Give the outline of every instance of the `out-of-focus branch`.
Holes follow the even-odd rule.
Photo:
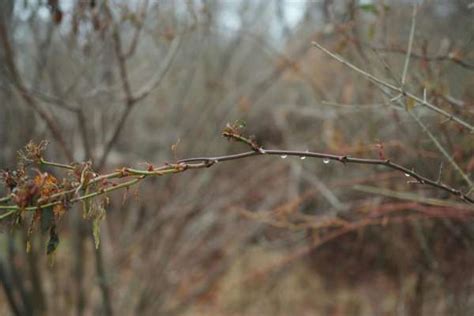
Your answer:
[[[473,184],[469,177],[460,167],[449,154],[434,135],[427,127],[412,111],[408,110],[408,114],[413,118],[422,129],[429,137],[432,142],[454,168],[462,177],[468,186],[468,192],[470,192],[473,186]],[[414,38],[416,20],[417,6],[416,3],[413,7],[412,22],[409,39],[408,47],[406,55],[405,60],[402,76],[400,84],[400,88],[404,89],[403,88],[405,84],[408,71],[408,66],[410,61]],[[403,104],[400,98],[394,97],[389,99],[393,101],[399,103],[402,108]],[[423,96],[423,100],[427,100],[426,89]],[[438,178],[438,183],[440,180],[441,173]]]
[[[170,46],[169,50],[162,63],[159,67],[159,69],[154,77],[149,81],[147,85],[137,92],[135,94],[133,97],[133,103],[138,102],[144,99],[155,89],[159,86],[168,71],[174,60],[177,54],[179,48],[182,42],[182,36],[177,36],[173,41]]]
[[[433,134],[426,126],[416,115],[411,112],[408,113],[412,116],[412,117],[422,129],[429,137],[432,142],[434,143],[437,148],[443,155],[453,167],[462,177],[465,182],[466,182],[470,190],[473,186],[473,183],[469,177],[454,160],[444,147],[441,144]]]
[[[85,154],[85,160],[93,159],[92,152],[87,131],[86,116],[82,108],[77,104],[71,104],[63,98],[46,94],[39,91],[33,89],[29,89],[28,92],[32,98],[36,98],[40,101],[45,102],[52,105],[69,112],[73,113],[76,117],[78,124]]]
[[[15,295],[14,287],[12,283],[12,281],[8,275],[1,258],[0,260],[0,280],[6,296],[9,305],[13,314],[13,315],[20,316],[25,314],[20,305],[19,303],[18,305],[17,299]]]
[[[99,285],[102,293],[104,304],[104,309],[103,314],[107,316],[113,316],[113,310],[111,300],[109,287],[108,280],[106,277],[106,273],[104,265],[104,261],[102,252],[102,248],[97,248],[96,246],[95,251],[95,259],[96,268],[99,279]]]
[[[316,249],[340,237],[356,231],[370,226],[403,224],[409,222],[414,222],[431,218],[446,218],[451,216],[448,214],[435,214],[431,215],[423,214],[424,215],[414,214],[415,215],[400,216],[383,216],[376,218],[367,218],[356,221],[331,230],[327,233],[320,237],[315,238],[308,246],[304,246],[291,252],[289,255],[284,258],[269,265],[263,267],[251,273],[243,280],[238,282],[246,283],[256,279],[256,277],[261,278],[277,272],[301,258],[306,256]],[[451,217],[456,220],[463,220],[472,218],[471,216],[460,218],[457,213]]]
[[[165,75],[168,71],[176,55],[181,42],[181,37],[175,38],[166,57],[163,62],[160,69],[157,74],[148,85],[134,95],[131,88],[128,75],[127,64],[127,55],[123,52],[121,35],[118,30],[118,25],[114,25],[113,35],[114,47],[117,58],[120,76],[125,97],[124,102],[125,108],[113,130],[112,135],[108,142],[106,143],[104,151],[99,161],[98,166],[99,170],[103,168],[107,160],[109,154],[113,146],[115,145],[129,115],[136,104],[146,98],[161,82]],[[112,15],[109,8],[106,9],[111,20],[113,20]],[[147,1],[144,5],[147,6]]]
[[[133,35],[131,43],[127,52],[124,53],[124,58],[127,59],[133,56],[139,41],[141,31],[142,31],[147,12],[148,6],[148,0],[144,0],[139,14],[138,15],[138,20],[134,22],[138,25],[135,26],[135,31]]]
[[[413,7],[412,22],[409,39],[407,51],[407,54],[405,60],[403,71],[401,79],[401,86],[403,87],[405,84],[408,72],[408,68],[410,60],[413,44],[415,31],[416,21],[417,6],[416,3]]]
[[[312,45],[325,53],[337,61],[353,70],[369,80],[370,81],[389,89],[393,91],[398,92],[401,96],[405,96],[410,98],[414,100],[421,105],[443,116],[449,120],[453,121],[468,129],[472,133],[474,133],[474,126],[467,122],[427,101],[426,99],[417,96],[405,90],[404,88],[396,86],[365,71],[357,67],[340,56],[328,50],[313,40]]]
[[[329,51],[316,42],[313,42],[313,45],[339,62],[352,69],[378,85],[383,93],[390,98],[390,102],[400,104],[401,108],[404,106],[400,98],[404,96],[412,99],[416,103],[424,105],[438,113],[448,117],[449,120],[453,120],[470,129],[472,134],[474,131],[473,127],[467,123],[447,112],[433,105],[427,101],[426,93],[424,94],[422,99],[408,92],[406,92],[403,86],[406,79],[411,52],[411,48],[413,44],[414,33],[416,18],[416,5],[413,10],[412,25],[409,43],[409,48],[406,56],[404,69],[402,75],[402,79],[399,87],[389,83],[382,79],[378,78],[355,66],[341,57]],[[468,196],[472,190],[473,185],[470,179],[450,156],[424,124],[419,120],[415,114],[408,110],[409,113],[428,135],[435,145],[461,175],[468,185],[468,193],[466,194],[462,193],[463,196]],[[400,94],[394,97],[393,97],[383,88],[398,92]],[[438,178],[438,181],[429,180],[435,183],[440,183]]]
[[[412,51],[410,53],[410,58],[422,60],[428,62],[451,62],[460,67],[466,69],[470,71],[474,71],[474,65],[470,62],[463,59],[461,55],[455,51],[452,51],[446,54],[438,55],[428,55],[425,53],[416,53]],[[409,49],[394,45],[390,45],[386,47],[376,46],[366,42],[363,42],[356,38],[349,36],[345,36],[349,41],[355,43],[359,43],[363,46],[375,51],[380,52],[391,53],[396,54],[407,55]]]
[[[413,111],[407,110],[408,113],[422,129],[424,133],[428,135],[428,136],[432,142],[440,152],[448,161],[453,167],[461,176],[468,186],[467,194],[468,196],[474,186],[472,181],[470,178],[461,168],[454,160],[445,148],[441,144],[432,132],[428,128],[420,119],[417,115],[412,112]],[[391,103],[397,104],[401,108],[406,108],[401,99],[400,96],[401,95],[393,97],[390,93],[382,90],[382,93],[388,97]],[[439,175],[436,182],[440,182],[440,175]],[[426,95],[422,98],[426,100]]]
[[[474,70],[474,65],[466,61],[459,57],[456,53],[452,52],[448,53],[447,55],[429,56],[412,52],[410,54],[410,58],[418,59],[430,62],[450,61],[459,66],[466,69],[470,70]],[[398,54],[402,54],[407,55],[407,50],[403,48],[397,47],[376,47],[370,46],[373,50],[381,52],[385,52]]]
[[[37,104],[34,98],[32,98],[22,80],[16,66],[14,59],[14,54],[8,34],[7,27],[4,20],[0,18],[0,40],[5,56],[5,62],[15,88],[28,106],[39,115],[41,119],[45,122],[53,137],[53,138],[57,140],[65,156],[69,161],[73,161],[73,154],[67,146],[60,129],[50,114],[49,114]]]
[[[122,87],[125,98],[124,103],[125,107],[112,133],[110,140],[106,143],[104,151],[98,165],[100,170],[102,169],[112,148],[118,139],[118,137],[135,103],[133,99],[127,68],[127,59],[123,51],[121,35],[118,29],[119,26],[114,22],[113,16],[107,4],[104,8],[110,20],[113,24],[112,36],[115,53],[117,60]]]

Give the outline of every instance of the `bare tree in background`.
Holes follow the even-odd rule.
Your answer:
[[[8,1],[0,2],[0,97],[2,101],[0,119],[0,162],[4,180],[17,166],[17,151],[32,139],[37,145],[46,138],[50,143],[40,161],[41,173],[32,168],[31,177],[47,182],[44,171],[56,179],[79,170],[70,200],[77,200],[53,226],[41,217],[32,233],[36,210],[8,221],[0,238],[1,312],[17,315],[84,314],[126,315],[135,314],[277,314],[330,313],[379,315],[472,314],[472,214],[474,155],[473,35],[473,9],[469,1],[426,1],[418,6],[408,1],[231,1]],[[106,189],[89,202],[84,184],[91,179]],[[2,188],[2,211],[11,206],[8,188]]]

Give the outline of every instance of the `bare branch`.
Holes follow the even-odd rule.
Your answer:
[[[443,155],[453,167],[462,177],[464,181],[468,184],[469,188],[470,189],[473,185],[472,181],[470,179],[467,175],[461,168],[454,160],[451,156],[436,138],[430,131],[426,126],[415,114],[410,111],[409,112],[410,116],[418,123],[425,133],[426,133],[437,148]]]
[[[454,115],[450,113],[415,95],[411,93],[406,91],[402,88],[391,84],[355,66],[351,63],[347,61],[340,56],[331,52],[313,40],[312,45],[319,49],[334,59],[362,75],[370,81],[376,83],[393,91],[400,93],[400,94],[411,98],[416,101],[420,104],[437,113],[463,126],[468,129],[472,133],[474,133],[474,126],[468,123]]]
[[[107,160],[110,151],[117,141],[121,131],[123,128],[127,119],[131,112],[133,107],[140,101],[144,99],[155,89],[159,86],[169,69],[173,61],[177,54],[181,41],[181,37],[175,38],[157,74],[147,86],[143,88],[135,95],[132,93],[128,77],[126,58],[123,54],[122,49],[121,39],[116,26],[114,27],[114,43],[115,51],[118,61],[123,89],[125,93],[124,103],[125,107],[112,133],[112,135],[108,142],[106,143],[104,151],[99,161],[98,166],[99,170],[103,168]]]
[[[13,49],[9,40],[7,28],[3,19],[0,19],[0,39],[5,55],[6,65],[10,73],[14,87],[29,107],[40,116],[40,117],[46,124],[52,135],[58,142],[65,156],[69,161],[73,161],[73,154],[67,146],[59,127],[51,115],[44,110],[36,103],[35,99],[30,96],[18,72],[14,59]]]
[[[448,55],[430,56],[414,53],[409,53],[411,58],[424,60],[429,62],[433,62],[448,61],[452,62],[463,68],[470,70],[474,70],[474,64],[471,64],[460,58],[453,53],[449,53]],[[398,54],[402,54],[407,55],[407,50],[402,48],[396,47],[371,47],[376,51],[392,53]]]
[[[414,38],[415,28],[416,24],[417,4],[415,3],[413,7],[412,20],[412,21],[409,38],[407,53],[402,74],[401,83],[401,88],[405,85],[408,69],[409,64],[412,50]]]
[[[96,176],[89,181],[88,185],[102,181],[117,178],[128,178],[132,179],[118,184],[114,183],[106,187],[101,188],[97,191],[73,198],[68,202],[72,203],[87,200],[114,191],[132,186],[149,176],[160,176],[168,174],[180,173],[192,169],[199,169],[211,167],[217,163],[222,162],[242,159],[257,156],[289,156],[315,158],[327,160],[332,160],[346,164],[355,164],[378,165],[386,167],[400,172],[414,179],[420,184],[428,185],[442,190],[450,194],[458,197],[464,201],[474,204],[474,200],[459,190],[451,187],[442,183],[437,180],[432,180],[418,173],[413,170],[384,159],[357,158],[345,155],[337,155],[307,151],[275,150],[267,149],[263,151],[255,150],[236,154],[211,157],[202,157],[182,159],[173,164],[166,164],[160,167],[143,170],[128,168],[122,168],[115,172],[103,175]],[[40,208],[46,208],[63,203],[63,200],[58,198],[76,191],[77,187],[76,188],[51,195],[47,200],[43,201],[39,200],[37,204],[33,206],[23,207],[16,205],[0,205],[0,209],[9,211],[0,215],[2,219],[14,214],[17,211],[23,210],[34,211]],[[78,185],[81,187],[85,184],[81,181]],[[50,163],[49,166],[55,166],[55,164]],[[63,168],[62,163],[57,166]]]

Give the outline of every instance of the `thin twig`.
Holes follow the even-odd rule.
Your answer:
[[[468,176],[457,163],[456,163],[452,157],[441,144],[433,134],[427,127],[412,111],[408,111],[408,112],[412,118],[416,121],[425,133],[426,133],[437,148],[443,155],[453,167],[461,176],[467,184],[469,186],[469,190],[473,185],[473,183]]]
[[[8,216],[12,215],[18,211],[17,209],[10,209],[10,210],[2,214],[0,214],[0,220],[3,220],[5,218],[10,217]]]
[[[74,170],[74,168],[73,166],[61,163],[54,162],[43,160],[45,159],[40,159],[40,164],[43,165],[47,166],[54,167],[71,170]]]
[[[417,194],[406,192],[401,192],[393,190],[382,188],[364,185],[356,184],[351,189],[362,192],[394,198],[402,200],[412,201],[418,203],[436,206],[456,208],[460,207],[464,207],[467,205],[451,201],[425,197],[421,196]]]
[[[430,62],[450,61],[459,66],[466,69],[470,70],[474,70],[474,64],[471,64],[461,59],[451,52],[447,55],[433,56],[428,56],[415,53],[411,52],[410,56],[415,59],[419,59]],[[384,48],[386,47],[373,47],[371,48],[377,51],[399,54],[407,54],[407,50],[402,48],[392,47]]]
[[[143,28],[145,18],[148,11],[148,0],[144,0],[144,1],[141,6],[141,10],[139,14],[138,13],[139,19],[137,22],[139,24],[135,26],[135,31],[130,45],[128,50],[124,55],[125,58],[128,59],[133,56],[137,46],[138,46],[138,42],[140,37],[140,34]]]
[[[437,182],[440,182],[441,180],[443,170],[444,164],[443,166],[443,161],[441,161],[438,175],[438,179]]]
[[[275,273],[286,267],[293,262],[311,253],[316,249],[325,244],[342,236],[353,232],[365,227],[381,225],[390,225],[423,220],[429,218],[438,218],[442,216],[430,216],[423,214],[424,215],[393,216],[382,218],[377,218],[373,219],[369,218],[354,222],[337,229],[332,230],[323,236],[314,240],[310,245],[301,247],[302,248],[297,249],[284,258],[261,268],[249,275],[242,281],[245,282],[256,279],[256,277],[261,278],[271,273]]]
[[[99,170],[103,168],[110,152],[112,148],[118,139],[118,137],[130,113],[135,102],[134,102],[130,83],[128,75],[127,60],[123,53],[122,42],[118,26],[114,21],[110,8],[106,5],[104,10],[113,24],[113,30],[112,37],[119,70],[119,73],[123,92],[125,95],[125,99],[124,103],[125,107],[120,118],[114,128],[110,140],[106,144],[102,155],[99,161],[98,168]]]
[[[363,158],[357,158],[344,155],[337,155],[305,151],[277,150],[264,150],[264,152],[256,151],[245,152],[237,154],[211,157],[199,157],[179,160],[176,164],[165,164],[164,166],[150,170],[141,170],[128,168],[124,168],[107,175],[98,176],[91,180],[89,184],[94,183],[106,179],[132,177],[131,180],[105,188],[99,190],[70,200],[71,203],[86,200],[120,189],[129,187],[139,182],[148,176],[159,176],[169,174],[180,173],[190,169],[198,169],[210,167],[220,162],[236,160],[257,156],[289,156],[317,158],[327,160],[332,160],[346,164],[352,163],[355,164],[380,165],[400,172],[415,179],[418,183],[428,185],[440,189],[458,197],[467,202],[474,204],[474,200],[459,190],[448,186],[436,180],[432,180],[421,175],[414,171],[388,160]],[[54,201],[22,208],[16,205],[0,205],[0,209],[9,210],[17,210],[34,211],[40,208],[46,208],[63,203],[62,199]],[[59,194],[55,194],[55,198],[63,195],[67,192],[74,192],[74,189]],[[2,214],[1,219],[11,215],[15,212],[8,212],[8,215]]]
[[[417,4],[415,3],[413,7],[412,20],[412,21],[409,38],[408,47],[404,65],[401,81],[401,87],[404,87],[406,80],[408,69],[409,64],[412,50],[414,38],[415,28],[416,24]]]
[[[181,43],[181,37],[177,36],[172,43],[170,48],[155,77],[143,88],[135,94],[132,93],[129,82],[126,61],[122,54],[121,39],[118,33],[114,35],[115,48],[120,71],[120,75],[125,95],[124,103],[125,107],[112,133],[110,140],[106,143],[104,151],[99,161],[98,166],[99,170],[103,168],[106,162],[112,148],[115,144],[132,110],[136,104],[144,99],[155,89],[159,86],[169,69],[176,56]]]
[[[468,123],[454,115],[444,110],[439,108],[431,103],[411,93],[406,91],[402,88],[389,83],[357,67],[340,56],[328,50],[313,40],[312,45],[319,49],[334,59],[353,70],[362,75],[370,81],[371,81],[398,93],[411,98],[420,104],[437,113],[463,126],[468,129],[472,133],[474,133],[474,126]]]
[[[179,48],[182,42],[182,36],[177,36],[173,41],[170,46],[169,50],[162,63],[160,64],[159,69],[154,77],[150,81],[150,82],[134,95],[133,100],[134,102],[138,102],[142,100],[148,96],[152,91],[158,87],[167,73],[171,66],[177,54]]]
[[[454,168],[458,172],[468,185],[468,191],[473,187],[473,184],[469,177],[455,161],[447,151],[441,144],[434,135],[420,119],[411,110],[407,110],[408,113],[422,129],[429,137],[436,147],[443,155]],[[398,103],[399,107],[402,108],[404,107],[402,100],[397,96],[393,98],[390,98],[391,97],[389,93],[383,90],[382,91],[389,99],[393,104]],[[469,196],[469,192],[464,194],[464,196]],[[439,177],[436,182],[440,183]]]
[[[4,51],[5,63],[11,77],[14,87],[25,102],[32,110],[38,114],[41,119],[45,122],[52,135],[58,142],[65,156],[69,161],[73,161],[73,154],[67,145],[62,132],[52,116],[42,108],[39,105],[29,93],[18,71],[17,66],[14,60],[14,52],[9,37],[7,27],[4,20],[0,19],[0,41]]]

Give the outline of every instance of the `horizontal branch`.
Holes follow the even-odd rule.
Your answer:
[[[178,160],[178,163],[187,163],[200,161],[207,165],[219,162],[234,160],[260,155],[274,155],[282,157],[288,156],[307,157],[332,160],[344,163],[375,165],[380,165],[400,172],[407,176],[414,178],[418,183],[432,186],[447,192],[453,195],[457,196],[463,200],[474,204],[474,199],[469,197],[459,190],[446,185],[438,181],[432,180],[419,174],[413,170],[392,162],[388,159],[384,160],[378,159],[358,158],[345,155],[337,155],[304,151],[276,150],[270,150],[266,149],[262,152],[254,151],[231,155],[211,157],[202,157]]]
[[[130,168],[123,168],[111,173],[103,175],[97,175],[88,182],[89,186],[93,184],[98,183],[112,179],[123,178],[130,178],[132,179],[121,183],[108,183],[106,187],[101,188],[94,192],[88,193],[84,195],[72,198],[67,202],[72,203],[86,200],[118,190],[132,186],[149,176],[160,176],[168,174],[179,173],[191,169],[208,168],[220,162],[224,162],[249,158],[255,156],[274,156],[285,157],[292,156],[302,158],[310,158],[323,159],[325,162],[331,160],[346,164],[355,164],[378,165],[386,167],[397,171],[416,180],[416,183],[428,185],[442,190],[461,199],[466,202],[474,204],[474,200],[459,190],[451,187],[438,181],[433,180],[419,174],[413,170],[392,162],[390,160],[362,158],[358,158],[345,155],[338,155],[305,151],[279,150],[268,150],[263,148],[258,151],[252,151],[229,155],[205,157],[198,157],[178,160],[175,164],[166,164],[157,168],[150,168],[146,170],[142,170]],[[46,200],[39,199],[36,205],[25,207],[21,207],[17,205],[0,205],[0,209],[9,211],[0,215],[0,219],[5,218],[20,210],[27,211],[33,211],[54,206],[63,203],[63,198],[74,193],[78,187],[53,194]],[[78,184],[79,189],[84,184]],[[62,163],[57,166],[63,168]],[[3,197],[0,201],[7,201]]]

